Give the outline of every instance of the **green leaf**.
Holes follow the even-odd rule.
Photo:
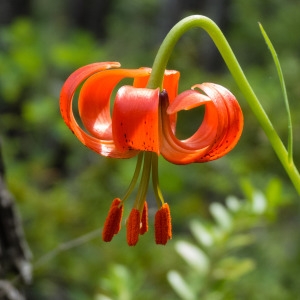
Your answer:
[[[212,203],[209,208],[211,213],[215,219],[215,220],[219,225],[221,227],[224,229],[229,230],[232,226],[232,221],[231,217],[229,213],[224,206],[218,203]]]
[[[274,47],[273,47],[272,43],[269,38],[262,25],[259,22],[259,26],[266,43],[270,51],[274,61],[276,67],[280,82],[286,109],[288,120],[288,158],[290,163],[293,159],[293,133],[291,116],[288,98],[284,78],[279,60],[276,52]]]
[[[239,234],[232,236],[228,241],[227,245],[227,249],[231,249],[230,250],[247,246],[254,243],[255,240],[254,235],[250,234]]]
[[[177,271],[172,270],[168,272],[167,277],[168,280],[170,284],[176,293],[184,300],[192,300],[196,299],[191,289],[184,279],[182,277]]]
[[[241,203],[237,197],[233,196],[228,196],[225,200],[226,205],[230,211],[235,212],[236,212],[240,209],[241,205]]]
[[[113,300],[113,299],[102,294],[98,294],[97,296],[96,294],[95,300]]]
[[[255,267],[255,262],[251,259],[238,259],[234,257],[227,257],[220,262],[219,267],[215,269],[214,274],[215,277],[219,279],[236,280],[237,280],[244,275],[252,271]]]
[[[255,191],[253,194],[252,203],[252,209],[254,213],[258,214],[262,214],[266,211],[267,207],[267,201],[263,193],[259,191]]]
[[[205,253],[199,248],[187,242],[183,241],[180,241],[175,244],[175,248],[178,253],[190,266],[191,267],[195,269],[201,274],[205,274],[208,272],[210,261],[209,263],[209,259]]]
[[[207,228],[198,221],[194,220],[190,222],[190,228],[193,235],[198,242],[205,247],[209,247],[213,245],[214,243],[214,238],[212,234],[209,230],[208,228]]]

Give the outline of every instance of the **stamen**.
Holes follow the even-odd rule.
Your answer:
[[[135,246],[138,241],[140,229],[140,211],[134,208],[132,209],[127,221],[127,242],[129,246]]]
[[[156,153],[153,153],[152,156],[152,181],[155,198],[158,206],[159,207],[164,204],[164,201],[162,193],[159,186],[158,173],[158,157]]]
[[[148,206],[146,201],[145,200],[143,209],[142,213],[141,222],[141,227],[139,233],[142,235],[148,231]]]
[[[138,158],[137,161],[136,166],[133,177],[129,186],[123,198],[122,197],[123,202],[127,199],[132,192],[135,186],[139,176],[143,159],[144,155],[144,152],[142,151],[138,154]]]
[[[156,244],[160,244],[164,245],[166,244],[168,240],[172,238],[172,228],[170,211],[168,203],[164,203],[160,209],[156,212],[155,219],[155,238]]]
[[[144,160],[140,183],[135,201],[134,206],[134,208],[139,209],[137,210],[142,211],[144,204],[149,183],[151,169],[152,161],[152,152],[145,152],[144,155]]]
[[[112,240],[113,236],[119,232],[121,228],[121,221],[123,213],[123,205],[120,199],[119,198],[115,198],[112,203],[106,219],[104,225],[104,227],[102,233],[102,237],[103,241],[108,242]]]

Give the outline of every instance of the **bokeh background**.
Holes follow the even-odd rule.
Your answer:
[[[300,85],[300,38],[300,0],[222,0],[142,0],[0,0],[0,124],[2,144],[7,173],[6,178],[10,190],[16,198],[27,240],[33,254],[33,283],[23,288],[28,299],[58,300],[161,299],[205,300],[234,299],[298,299],[300,291],[300,224],[299,197],[280,164],[267,139],[213,44],[205,33],[199,29],[192,30],[182,37],[175,49],[167,68],[181,71],[180,92],[195,84],[207,81],[219,83],[230,89],[240,101],[245,117],[245,128],[240,142],[230,154],[220,160],[209,163],[177,166],[159,159],[160,182],[166,201],[170,204],[173,221],[174,238],[165,246],[155,246],[153,234],[153,219],[156,209],[151,188],[148,195],[150,210],[150,230],[133,249],[126,245],[124,228],[108,245],[101,240],[101,229],[112,199],[123,195],[134,171],[135,160],[115,160],[103,158],[84,147],[71,133],[62,121],[59,110],[59,93],[65,79],[78,67],[97,61],[120,61],[124,68],[151,67],[159,45],[170,28],[183,17],[193,14],[202,14],[212,18],[221,28],[233,49],[249,81],[284,141],[287,141],[287,121],[282,94],[273,61],[259,30],[258,22],[262,23],[277,51],[285,77],[291,108],[294,127],[294,149],[296,165],[300,166]],[[179,115],[178,131],[182,137],[191,135],[202,120],[192,110]],[[99,235],[76,246],[68,242],[99,230]],[[130,200],[126,206],[125,217],[131,207]]]

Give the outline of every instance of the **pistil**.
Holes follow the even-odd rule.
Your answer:
[[[146,200],[146,196],[149,184],[150,176],[152,174],[152,182],[158,210],[155,216],[155,239],[156,243],[165,245],[172,236],[172,231],[170,211],[167,203],[165,203],[159,186],[158,175],[158,155],[153,152],[141,152],[138,156],[137,162],[134,174],[129,186],[122,200],[118,198],[114,199],[105,222],[102,236],[104,241],[108,242],[112,240],[113,236],[118,233],[121,227],[121,220],[124,207],[124,203],[133,191],[142,169],[142,172],[136,198],[132,209],[126,223],[126,238],[129,246],[134,246],[138,241],[140,235],[142,235],[148,231],[148,206]]]

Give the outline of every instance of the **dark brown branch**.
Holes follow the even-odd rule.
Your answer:
[[[12,286],[10,280],[14,275],[21,279],[24,284],[30,284],[32,275],[31,266],[31,261],[30,263],[31,255],[27,243],[24,236],[22,226],[19,215],[17,212],[16,205],[13,197],[7,189],[4,178],[4,165],[2,157],[2,149],[0,143],[0,280],[0,299],[13,299],[20,300],[25,298]]]

